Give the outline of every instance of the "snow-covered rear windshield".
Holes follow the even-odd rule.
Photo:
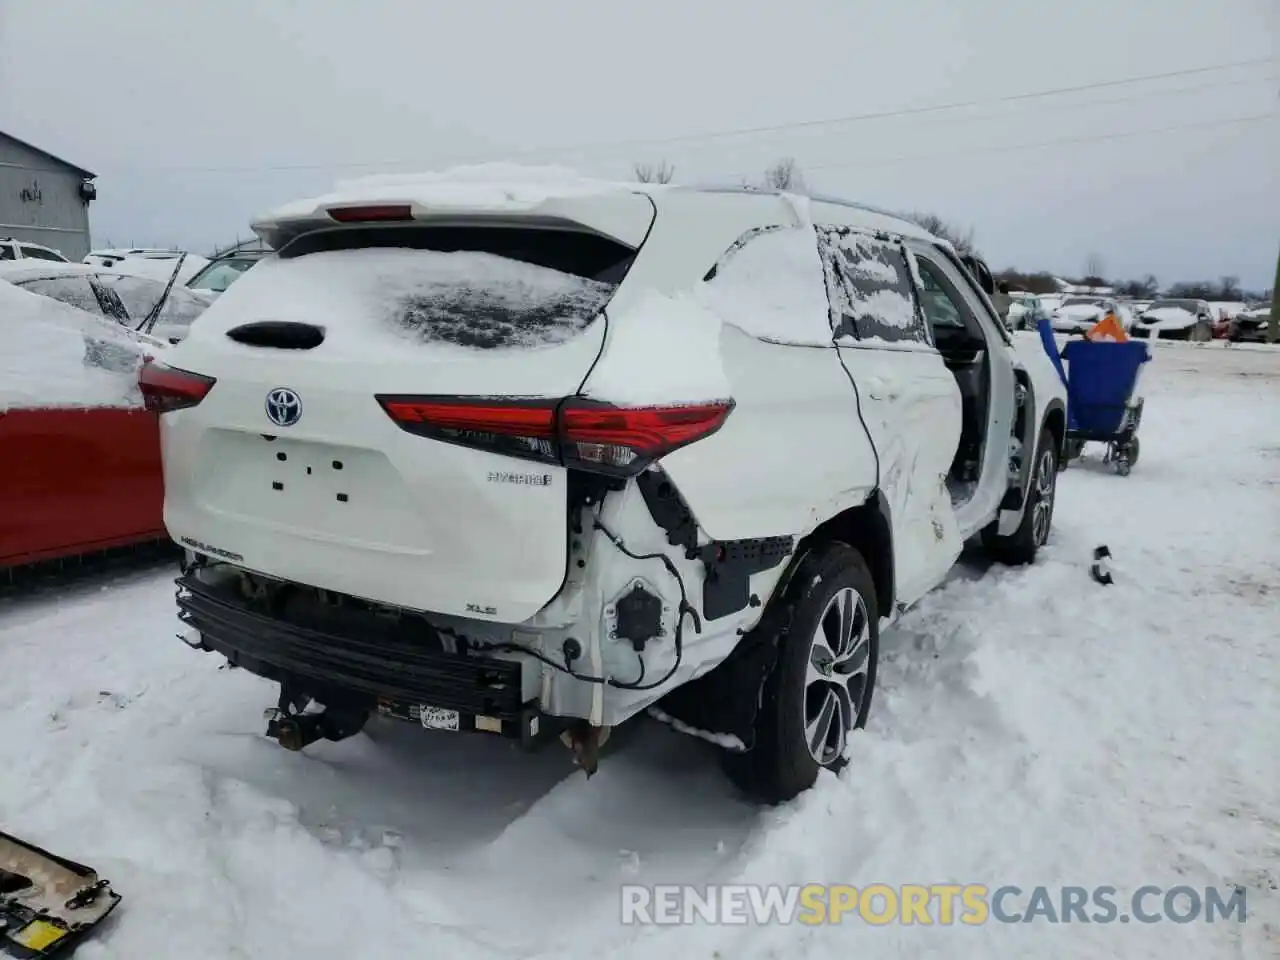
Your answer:
[[[348,328],[359,324],[370,337],[475,349],[526,348],[565,342],[586,328],[608,303],[634,258],[634,251],[601,237],[557,229],[437,228],[338,230],[303,236],[247,273],[219,299],[219,311],[234,303],[255,319],[304,319],[315,324]]]
[[[1197,301],[1184,299],[1182,300],[1162,300],[1153,302],[1147,309],[1152,311],[1159,309],[1178,309],[1194,313],[1198,307]]]

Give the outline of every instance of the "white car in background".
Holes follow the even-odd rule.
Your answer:
[[[1051,314],[1051,325],[1055,332],[1071,334],[1084,333],[1095,325],[1109,312],[1114,312],[1123,324],[1125,317],[1118,303],[1112,298],[1084,295],[1067,297]]]
[[[210,303],[223,293],[246,272],[273,252],[258,238],[248,241],[243,241],[216,253],[204,267],[187,281],[186,286],[189,291]]]
[[[1138,316],[1130,331],[1133,336],[1140,338],[1189,340],[1202,341],[1211,339],[1213,326],[1217,320],[1214,310],[1207,301],[1194,299],[1166,299],[1155,301],[1142,313]]]
[[[253,226],[278,253],[244,274],[140,382],[149,407],[161,413],[168,531],[187,550],[178,602],[187,642],[281,684],[267,733],[289,749],[353,735],[374,712],[437,730],[486,732],[530,742],[561,736],[590,773],[608,730],[662,700],[662,712],[724,746],[729,775],[752,796],[785,801],[845,762],[848,738],[866,722],[876,675],[879,629],[944,580],[966,540],[978,536],[999,559],[1029,563],[1049,536],[1065,423],[1064,388],[1038,338],[1007,333],[986,292],[949,245],[908,222],[849,202],[750,190],[407,179],[347,189],[280,209]]]
[[[1035,294],[1020,292],[1011,294],[1012,301],[1007,316],[1010,328],[1014,330],[1034,329],[1042,317],[1047,317],[1051,315],[1051,311],[1045,304],[1044,298]]]
[[[69,262],[59,251],[42,245],[7,237],[0,237],[0,262],[30,260],[63,263]]]
[[[185,251],[180,251],[152,248],[136,248],[120,249],[110,248],[91,251],[81,262],[87,265],[107,268],[117,272],[167,282]],[[184,285],[210,263],[207,258],[187,252],[178,273],[176,285]]]

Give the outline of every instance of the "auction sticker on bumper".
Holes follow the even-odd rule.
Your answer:
[[[421,723],[424,728],[431,729],[455,731],[459,731],[459,711],[423,705],[421,709]]]

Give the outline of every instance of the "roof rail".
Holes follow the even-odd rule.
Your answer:
[[[830,204],[890,218],[907,223],[912,222],[901,213],[892,211],[865,203],[825,194],[801,194],[813,202]],[[699,191],[718,193],[752,193],[778,196],[789,192],[775,188],[746,184],[716,183],[712,182],[671,185]]]
[[[892,218],[897,220],[910,222],[900,213],[891,211],[868,204],[829,195],[810,195],[810,201],[832,204]]]

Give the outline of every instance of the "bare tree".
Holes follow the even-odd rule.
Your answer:
[[[906,219],[915,223],[928,232],[951,243],[961,256],[977,255],[975,232],[972,227],[961,228],[946,221],[934,213],[912,212],[901,215]]]
[[[1142,279],[1138,280],[1116,281],[1113,285],[1118,293],[1124,296],[1140,299],[1151,299],[1158,293],[1159,285],[1157,278],[1153,274],[1148,274]]]
[[[808,189],[803,176],[794,158],[788,157],[779,160],[765,170],[763,178],[763,184],[766,188],[795,193],[805,193]]]
[[[642,183],[651,183],[666,184],[672,181],[676,169],[664,160],[657,164],[636,162],[633,166],[633,170],[636,180]]]

